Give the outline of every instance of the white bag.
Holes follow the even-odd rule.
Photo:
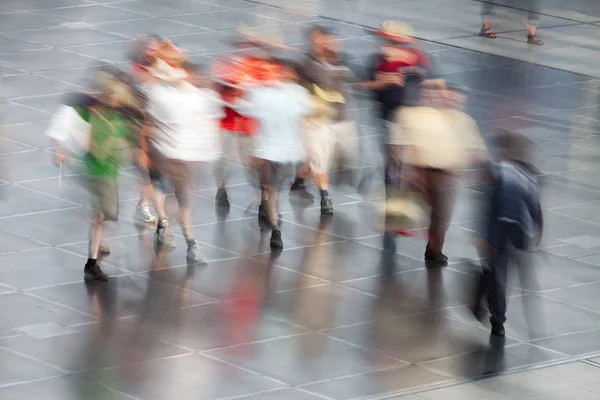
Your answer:
[[[91,137],[91,125],[83,119],[75,109],[65,105],[61,105],[54,115],[47,130],[46,135],[54,139],[60,143],[62,147],[77,156],[82,156],[89,152]]]

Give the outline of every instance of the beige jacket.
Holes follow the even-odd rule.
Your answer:
[[[469,167],[472,160],[472,154],[477,151],[485,151],[486,147],[482,139],[476,122],[463,112],[448,108],[435,108],[423,106],[419,107],[402,107],[395,113],[395,126],[391,129],[389,144],[403,146],[402,155],[403,162],[417,166],[448,170],[457,170]]]

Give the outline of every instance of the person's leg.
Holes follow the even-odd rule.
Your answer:
[[[89,187],[92,198],[92,207],[94,212],[90,229],[89,245],[88,250],[88,259],[84,268],[84,278],[87,280],[98,280],[105,281],[109,278],[103,272],[98,264],[98,259],[102,246],[102,233],[104,220],[115,221],[118,219],[118,188],[115,180],[115,182],[97,177],[89,177],[88,180]]]
[[[539,15],[540,9],[539,0],[529,0],[529,8],[527,25],[528,35],[528,43],[536,45],[543,45],[543,41],[536,35],[536,27],[539,19]]]
[[[235,146],[236,138],[233,133],[226,131],[221,132],[222,148],[223,153],[220,159],[216,163],[214,168],[215,178],[217,186],[217,193],[215,199],[217,206],[226,208],[230,207],[228,196],[226,190],[226,184],[230,171],[230,167],[228,157],[235,152]]]
[[[494,229],[494,237],[490,242],[491,247],[488,254],[488,262],[484,267],[484,279],[488,304],[488,308],[491,315],[490,320],[492,327],[492,334],[500,336],[504,336],[504,329],[503,325],[506,320],[506,291],[507,275],[509,259],[508,231],[506,223],[498,223],[496,229]]]
[[[151,180],[147,179],[141,183],[140,196],[140,200],[136,208],[135,213],[135,219],[143,223],[151,224],[156,222],[157,218],[151,213],[149,205],[152,203],[153,189]]]
[[[151,144],[148,145],[148,154],[150,161],[151,167],[149,172],[150,178],[153,184],[153,193],[154,207],[158,215],[158,222],[156,228],[156,238],[158,243],[170,249],[175,247],[173,239],[173,235],[170,223],[166,213],[166,194],[168,186],[166,180],[170,178],[166,173],[166,161],[164,156]]]
[[[272,162],[265,162],[263,168],[263,182],[269,200],[265,204],[266,208],[265,212],[269,226],[272,231],[270,242],[270,247],[275,249],[284,247],[283,246],[281,231],[279,227],[279,217],[278,206],[280,189],[283,182],[284,165]]]
[[[482,2],[482,9],[481,9],[483,24],[479,35],[488,38],[496,38],[496,34],[491,30],[491,20],[494,3],[490,0]]]
[[[174,160],[169,160],[167,166],[168,174],[172,180],[176,199],[178,203],[178,221],[188,248],[186,257],[188,261],[196,263],[205,262],[205,258],[200,247],[195,241],[192,228],[192,204],[191,185],[193,173],[192,172],[192,164]]]
[[[425,260],[441,266],[446,265],[448,258],[443,253],[443,248],[447,231],[451,220],[455,193],[454,182],[454,178],[451,174],[444,171],[434,170],[428,170],[426,173],[426,185],[431,207],[429,234],[429,239],[425,254]]]

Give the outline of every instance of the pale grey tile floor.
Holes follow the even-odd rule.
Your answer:
[[[0,159],[0,398],[57,400],[108,399],[253,399],[257,400],[376,399],[410,393],[405,399],[596,399],[600,394],[596,355],[600,354],[600,303],[596,295],[600,278],[599,160],[600,154],[598,99],[597,61],[600,9],[595,1],[545,3],[540,29],[547,46],[533,49],[523,42],[523,32],[507,9],[500,10],[497,41],[478,39],[479,3],[468,0],[429,0],[410,2],[391,0],[7,0],[0,3],[0,59],[2,108]],[[127,41],[140,32],[155,31],[187,47],[193,60],[207,64],[230,49],[227,43],[240,20],[257,31],[281,30],[287,42],[300,49],[306,48],[305,30],[316,21],[337,29],[354,68],[358,73],[377,46],[363,28],[379,24],[384,17],[411,21],[423,42],[443,78],[470,90],[469,112],[478,122],[485,138],[496,128],[521,130],[538,144],[548,231],[532,267],[540,284],[511,285],[506,342],[490,339],[488,330],[472,319],[466,309],[474,271],[463,259],[478,257],[469,240],[478,228],[484,187],[465,183],[446,242],[452,264],[445,270],[425,270],[422,258],[424,243],[418,238],[399,240],[395,260],[384,256],[378,218],[368,201],[344,187],[331,189],[337,213],[327,230],[320,232],[318,208],[303,209],[282,195],[284,239],[288,247],[278,259],[270,258],[256,219],[255,193],[241,167],[234,168],[230,181],[232,209],[227,217],[214,211],[215,184],[208,170],[196,181],[195,232],[211,263],[205,268],[187,268],[182,237],[177,235],[178,250],[156,259],[151,235],[132,226],[132,213],[138,196],[136,171],[126,167],[120,180],[121,221],[107,229],[106,237],[114,252],[103,264],[111,279],[108,284],[84,285],[80,273],[86,258],[87,200],[75,170],[69,168],[61,186],[44,130],[63,94],[82,90],[89,66],[125,61]],[[360,129],[363,167],[368,170],[380,161],[377,121],[370,98],[358,97],[351,107]],[[494,376],[581,357],[591,360],[525,372]],[[539,321],[527,320],[522,311],[525,305],[537,306]],[[375,184],[373,198],[381,198],[381,184]]]

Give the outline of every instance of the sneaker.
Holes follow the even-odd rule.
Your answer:
[[[538,45],[542,45],[545,43],[536,35],[528,35],[527,39],[527,43],[529,44]]]
[[[291,186],[290,191],[290,195],[298,198],[304,200],[312,202],[314,201],[314,195],[309,192],[306,187],[304,183],[295,183]]]
[[[282,234],[280,230],[274,230],[272,233],[270,240],[270,247],[273,249],[279,249],[283,248]]]
[[[217,206],[220,207],[225,208],[229,208],[230,204],[226,190],[223,188],[219,188],[217,191],[215,199],[216,203]]]
[[[329,197],[325,197],[321,199],[321,214],[326,215],[330,215],[334,214],[334,210],[331,198]]]
[[[99,253],[103,254],[104,255],[108,255],[111,253],[111,249],[108,244],[104,243],[101,243],[99,247]]]
[[[84,280],[87,281],[97,280],[105,282],[108,280],[108,276],[104,273],[103,272],[98,264],[93,264],[95,265],[86,265],[84,269]]]
[[[156,237],[159,244],[166,247],[172,249],[176,247],[173,240],[173,232],[170,226],[169,221],[164,217],[159,223],[157,228]]]
[[[442,253],[441,252],[437,253],[437,254],[429,250],[429,248],[428,248],[425,253],[424,257],[426,265],[426,266],[431,267],[444,267],[448,265],[448,257]]]
[[[151,213],[150,209],[151,208],[147,205],[143,206],[137,206],[134,215],[135,220],[141,223],[151,224],[156,222],[156,217]]]
[[[188,248],[186,256],[187,261],[193,263],[206,263],[206,258],[203,253],[202,248],[196,243],[192,244]]]
[[[504,324],[493,324],[492,323],[491,334],[495,336],[504,337],[505,335],[505,329],[503,325]]]

